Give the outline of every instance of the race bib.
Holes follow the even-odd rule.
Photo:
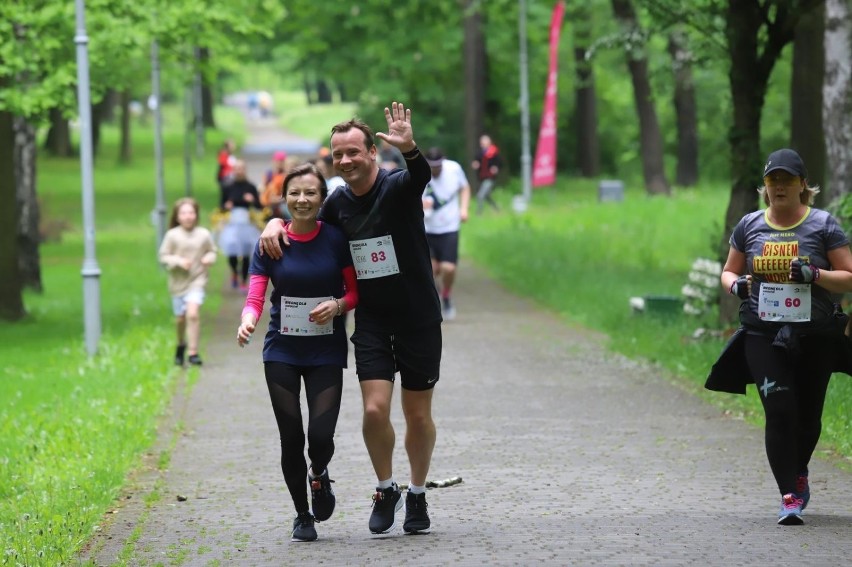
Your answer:
[[[794,322],[806,322],[811,320],[811,284],[772,284],[762,283],[760,287],[758,302],[758,311],[760,319],[765,321],[789,323]]]
[[[333,319],[324,324],[318,324],[310,317],[310,313],[316,306],[325,301],[334,299],[330,297],[308,298],[288,297],[281,296],[281,322],[280,333],[285,335],[306,336],[328,335],[333,333]]]
[[[370,239],[351,241],[349,244],[357,279],[373,279],[398,274],[399,270],[391,235],[387,235]]]

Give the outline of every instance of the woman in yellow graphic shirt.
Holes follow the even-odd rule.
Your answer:
[[[808,465],[821,433],[821,416],[829,379],[834,370],[852,374],[852,348],[844,332],[849,318],[839,309],[839,294],[852,291],[852,254],[847,236],[836,220],[828,212],[810,207],[819,188],[809,186],[803,160],[793,149],[781,149],[770,154],[764,167],[764,185],[758,189],[767,208],[745,215],[733,230],[728,257],[721,275],[722,289],[741,299],[740,326],[713,367],[705,385],[708,389],[745,394],[745,382],[756,384],[765,412],[765,443],[768,460],[781,495],[778,523],[784,525],[803,524],[802,513],[809,501]]]

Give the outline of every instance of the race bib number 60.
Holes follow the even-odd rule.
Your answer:
[[[765,321],[782,322],[803,322],[810,321],[811,315],[811,284],[772,284],[762,283],[760,287],[758,302],[759,318]]]
[[[386,235],[380,237],[362,240],[351,241],[349,244],[357,279],[370,279],[388,276],[400,273],[391,235]]]

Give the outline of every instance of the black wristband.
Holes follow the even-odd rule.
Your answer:
[[[413,149],[407,152],[402,152],[402,156],[407,160],[411,160],[417,157],[417,156],[420,152],[419,153],[419,149],[416,145]]]

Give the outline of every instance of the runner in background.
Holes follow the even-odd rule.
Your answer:
[[[452,297],[452,289],[457,271],[460,225],[468,220],[468,210],[471,190],[463,169],[459,163],[445,158],[440,148],[433,147],[426,154],[426,159],[430,167],[432,177],[423,195],[424,220],[427,239],[429,246],[434,278],[440,294],[444,321],[455,319],[456,310]]]
[[[495,211],[500,209],[491,195],[495,187],[496,179],[502,166],[502,159],[499,150],[488,135],[482,135],[480,139],[480,148],[475,159],[471,165],[473,169],[478,172],[479,186],[476,197],[477,199],[477,213],[482,214],[486,201]]]

